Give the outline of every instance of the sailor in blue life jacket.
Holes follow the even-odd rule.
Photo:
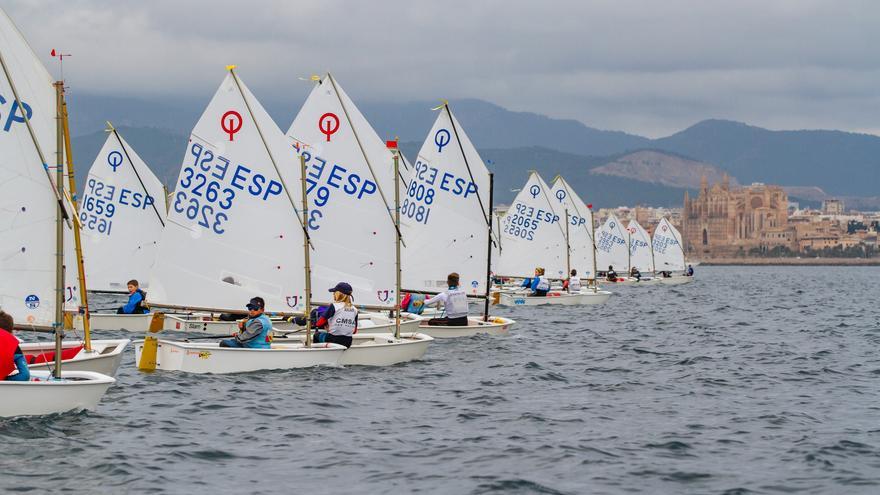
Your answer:
[[[692,265],[689,264],[686,272],[686,276],[692,277],[694,274],[694,270],[692,266]]]
[[[460,275],[454,272],[448,275],[447,280],[448,289],[432,297],[424,302],[425,307],[443,303],[446,317],[433,318],[429,319],[427,323],[431,326],[468,326],[468,304],[466,292],[459,288]]]
[[[0,311],[0,380],[13,381],[30,381],[30,375],[26,359],[19,345],[19,340],[12,334],[14,325],[13,317],[4,311]]]
[[[139,288],[139,281],[132,279],[127,284],[129,295],[128,302],[117,310],[117,314],[146,314],[150,312],[146,302],[146,293]]]
[[[533,291],[531,295],[533,296],[542,297],[546,296],[550,288],[550,281],[545,276],[545,269],[541,267],[537,267],[535,270],[535,276],[531,278],[526,278],[521,285],[521,287],[529,288]]]
[[[614,271],[613,266],[609,265],[608,270],[606,273],[606,280],[610,282],[617,282],[619,277],[616,271]]]
[[[240,330],[233,338],[222,340],[219,345],[223,347],[235,348],[268,349],[271,347],[272,335],[272,324],[269,318],[264,314],[265,302],[263,298],[259,297],[253,297],[246,306],[248,313],[247,319],[239,321],[238,326]]]
[[[317,330],[314,335],[314,341],[318,343],[333,343],[342,345],[347,348],[351,346],[353,341],[353,335],[357,332],[358,322],[358,311],[352,302],[352,286],[345,282],[340,282],[328,291],[333,293],[333,303],[325,307],[321,313],[316,323]]]
[[[570,273],[570,277],[564,281],[563,286],[563,290],[567,289],[569,293],[576,293],[580,292],[581,288],[581,282],[580,278],[577,274],[577,269],[572,269]]]

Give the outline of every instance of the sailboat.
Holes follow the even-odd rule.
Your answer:
[[[160,242],[156,261],[150,279],[153,304],[161,307],[224,312],[240,312],[252,297],[259,296],[265,299],[265,313],[292,314],[307,311],[307,291],[302,248],[305,234],[294,197],[302,175],[281,131],[234,71],[234,66],[228,66],[226,76],[191,133]],[[231,373],[271,369],[283,369],[337,364],[346,348],[334,344],[308,345],[302,343],[272,344],[270,349],[223,348],[217,343],[176,341],[150,337],[134,343],[139,368],[184,371],[195,373]]]
[[[570,251],[568,265],[568,274],[572,268],[577,270],[579,276],[583,279],[595,279],[596,267],[595,268],[596,258],[594,254],[593,229],[593,216],[592,209],[587,207],[583,201],[570,186],[562,176],[556,176],[551,189],[551,201],[556,200],[555,209],[568,212],[568,222]]]
[[[596,234],[597,268],[599,272],[608,272],[608,267],[612,267],[615,271],[620,270],[617,277],[613,280],[606,277],[605,281],[609,283],[626,283],[628,275],[626,272],[629,268],[629,250],[627,241],[629,237],[620,221],[614,214],[610,214]]]
[[[0,130],[0,149],[4,158],[0,163],[0,222],[5,234],[4,253],[0,260],[0,306],[17,320],[17,328],[53,328],[55,332],[53,371],[34,371],[31,375],[41,380],[17,382],[0,380],[0,417],[51,414],[77,409],[94,409],[116,379],[96,372],[62,371],[62,328],[65,301],[64,250],[65,230],[74,227],[70,219],[74,212],[63,186],[65,167],[65,139],[62,103],[63,82],[55,83],[6,13],[0,9],[0,97],[0,104],[5,124]]]
[[[563,279],[569,271],[570,231],[568,227],[567,210],[557,211],[549,196],[550,189],[537,172],[533,171],[504,217],[501,226],[502,249],[497,276],[522,278],[531,277],[536,266],[541,266],[549,278]],[[507,292],[503,291],[499,293],[499,305],[538,305],[555,304],[572,305],[605,303],[612,293],[605,291],[571,293],[551,290],[545,297],[530,296],[524,291]]]
[[[290,145],[304,165],[307,188],[309,216],[306,222],[310,238],[315,248],[311,260],[314,284],[318,287],[316,302],[327,304],[331,302],[327,289],[343,281],[352,285],[354,304],[364,308],[395,313],[394,318],[388,317],[388,324],[376,325],[373,317],[386,318],[381,315],[359,314],[358,330],[339,364],[386,365],[422,358],[432,337],[415,331],[421,318],[414,315],[403,321],[399,311],[399,257],[395,255],[400,242],[395,211],[395,197],[400,189],[400,160],[378,136],[354,103],[331,74],[318,81],[287,132]]]
[[[84,255],[85,270],[89,275],[89,290],[95,292],[125,293],[128,279],[137,279],[144,290],[150,289],[148,280],[167,213],[164,189],[162,184],[136,152],[108,121],[108,137],[93,163],[86,180],[80,216]],[[91,312],[91,328],[97,330],[115,330],[124,329],[135,332],[148,331],[153,314],[119,314],[113,313]],[[75,326],[81,328],[83,318],[77,318]]]
[[[652,247],[656,271],[661,273],[665,272],[671,276],[658,276],[661,283],[667,285],[676,285],[689,283],[693,281],[694,277],[681,274],[675,274],[671,272],[683,272],[686,268],[683,246],[681,242],[681,235],[675,227],[664,217],[660,221],[654,231]]]
[[[459,273],[462,285],[470,297],[483,300],[483,317],[469,317],[467,326],[428,325],[426,321],[420,326],[421,331],[437,338],[463,337],[482,333],[495,334],[506,334],[515,323],[513,319],[489,316],[490,267],[493,246],[492,217],[492,177],[471,141],[450,110],[447,102],[440,107],[434,124],[420,150],[406,182],[409,186],[402,193],[404,199],[400,206],[402,221],[402,234],[406,244],[403,254],[403,286],[407,291],[433,295],[446,290],[446,276],[453,272]]]
[[[640,278],[629,276],[628,280],[639,285],[651,285],[659,283],[659,279],[654,276],[654,264],[653,253],[650,236],[644,228],[635,219],[631,219],[626,227],[629,243],[629,269],[627,274],[631,274],[634,267],[640,274]]]

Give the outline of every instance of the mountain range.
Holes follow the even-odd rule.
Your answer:
[[[562,174],[584,199],[601,207],[638,204],[662,206],[680,206],[684,190],[693,190],[700,175],[705,174],[712,181],[725,172],[740,183],[763,182],[787,186],[791,198],[813,204],[832,194],[862,208],[880,209],[880,136],[825,130],[774,131],[726,120],[705,120],[668,137],[653,139],[618,131],[595,129],[575,120],[557,119],[529,112],[514,112],[483,100],[465,99],[449,102],[452,109],[496,177],[496,202],[509,202],[526,179],[528,170],[537,170],[549,181],[557,174]],[[69,98],[74,150],[80,182],[104,141],[105,120],[111,120],[162,181],[170,185],[175,181],[189,132],[209,99],[154,100],[74,94]],[[382,138],[399,137],[404,155],[414,158],[436,115],[430,110],[437,102],[404,102],[359,102],[358,106]],[[296,101],[263,101],[264,106],[282,130],[286,130],[299,107]]]

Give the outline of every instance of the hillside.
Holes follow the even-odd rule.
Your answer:
[[[654,150],[642,150],[623,155],[603,165],[593,168],[590,173],[596,175],[605,175],[631,179],[645,182],[673,187],[699,189],[702,176],[706,178],[709,183],[720,182],[723,178],[725,172],[717,167],[709,164],[687,158],[682,156]],[[736,178],[730,178],[730,185],[738,185]]]

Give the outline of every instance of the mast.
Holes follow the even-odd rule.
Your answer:
[[[301,223],[303,227],[304,239],[303,245],[304,253],[305,287],[305,307],[306,329],[306,338],[305,343],[306,347],[311,347],[312,343],[311,322],[311,280],[310,257],[310,240],[308,230],[308,206],[306,176],[306,167],[304,155],[300,154],[301,180],[302,210],[302,218]]]
[[[489,210],[490,220],[488,224],[489,233],[487,247],[487,268],[486,291],[484,305],[484,321],[488,321],[490,300],[489,298],[491,289],[492,275],[491,266],[493,237],[494,233],[491,219],[494,196],[494,173],[489,173]]]
[[[61,379],[61,363],[63,330],[64,288],[65,284],[64,271],[64,244],[63,240],[64,232],[64,220],[65,212],[63,208],[63,169],[64,137],[62,103],[63,82],[59,81],[54,83],[56,91],[56,178],[55,182],[56,194],[59,199],[56,211],[56,265],[55,320],[53,324],[55,333],[55,359],[53,375],[56,379]]]
[[[597,259],[597,248],[595,238],[595,224],[593,212],[592,208],[592,204],[587,205],[590,212],[591,228],[591,237],[593,260],[593,271],[594,277],[593,292],[596,293],[598,292],[598,282]]]
[[[628,264],[628,269],[627,274],[632,273],[632,263],[631,259],[632,249],[632,239],[631,241],[632,233],[628,225],[627,232],[627,242]]]
[[[571,249],[569,235],[569,213],[567,207],[565,210],[566,226],[565,230],[566,250],[566,277],[570,276],[571,270],[570,261],[570,257]]]
[[[394,168],[394,181],[395,211],[394,218],[396,234],[395,250],[396,260],[396,282],[395,295],[396,301],[395,305],[396,309],[395,314],[395,339],[400,339],[401,307],[401,242],[400,217],[400,195],[399,187],[400,183],[399,170],[399,150],[395,147],[392,151]]]
[[[87,291],[81,235],[81,224],[78,215],[77,191],[76,184],[68,115],[63,86],[60,87],[60,97],[62,113],[64,148],[68,170],[68,182],[73,212],[73,228],[80,299],[80,307],[83,311],[84,348],[86,352],[92,352],[90,325],[90,314]]]

